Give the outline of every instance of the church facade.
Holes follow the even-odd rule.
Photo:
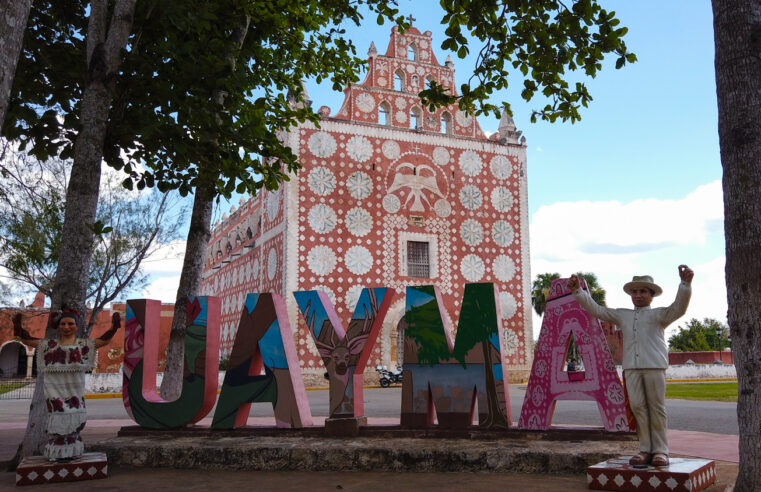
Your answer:
[[[369,365],[402,365],[399,330],[403,328],[406,285],[438,285],[452,328],[456,329],[465,283],[492,282],[497,286],[504,330],[503,349],[509,369],[526,374],[532,363],[532,348],[526,158],[526,144],[510,118],[503,115],[497,132],[487,137],[474,117],[454,105],[429,111],[416,95],[432,80],[457,94],[452,59],[440,65],[433,51],[431,34],[412,27],[401,34],[394,26],[386,52],[381,56],[372,44],[368,56],[368,70],[365,80],[346,89],[343,105],[333,116],[325,105],[318,110],[322,117],[320,128],[306,122],[280,135],[302,163],[300,172],[274,192],[264,190],[234,209],[215,225],[205,265],[201,294],[222,296],[221,356],[230,352],[247,292],[275,292],[284,295],[303,374],[321,376],[325,372],[317,348],[299,314],[292,291],[320,289],[329,295],[346,327],[363,286],[394,287],[399,295],[388,313]]]

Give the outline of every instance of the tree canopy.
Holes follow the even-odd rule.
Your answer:
[[[58,250],[65,240],[62,236],[63,213],[66,205],[65,196],[71,163],[55,157],[41,162],[22,152],[16,152],[8,142],[0,142],[0,174],[4,178],[0,184],[0,261],[14,285],[16,293],[27,292],[34,295],[37,291],[51,297],[54,277],[58,264]],[[142,261],[150,257],[163,245],[177,238],[184,211],[175,206],[174,200],[156,191],[128,192],[121,187],[118,173],[110,172],[101,184],[101,194],[98,213],[98,231],[94,253],[91,260],[86,297],[92,308],[90,318],[92,322],[98,312],[121,293],[139,290],[147,284],[147,277],[142,271]]]
[[[542,316],[546,307],[547,297],[553,280],[560,278],[560,274],[556,272],[550,273],[537,274],[532,284],[531,297],[531,301],[535,311],[540,316]],[[595,301],[602,306],[606,306],[606,291],[599,284],[596,274],[589,272],[578,272],[576,275],[585,279],[590,294]]]
[[[704,318],[702,321],[692,317],[684,326],[679,326],[679,332],[669,337],[669,351],[680,352],[707,351],[721,351],[730,347],[729,327],[725,324],[713,318]]]

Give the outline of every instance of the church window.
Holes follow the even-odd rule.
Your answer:
[[[441,133],[447,134],[451,134],[451,128],[452,118],[450,112],[444,111],[441,116],[440,123],[441,124],[440,129]]]
[[[425,81],[425,87],[426,89],[430,89],[431,88],[431,84],[434,80],[433,77],[429,76],[428,76]]]
[[[405,83],[405,76],[403,71],[400,69],[395,72],[394,77],[394,90],[399,91],[404,91]]]
[[[408,58],[411,60],[416,61],[417,59],[417,48],[415,44],[412,44],[408,45]]]
[[[379,106],[379,116],[378,123],[384,125],[389,125],[391,121],[390,117],[391,109],[389,103],[384,101]]]
[[[430,278],[430,269],[429,246],[429,242],[413,241],[407,241],[407,273],[409,277],[426,278]]]
[[[419,108],[413,107],[410,113],[410,128],[417,130],[422,130],[421,112]]]

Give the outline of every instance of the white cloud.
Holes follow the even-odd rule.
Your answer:
[[[143,291],[139,297],[160,300],[166,303],[174,303],[181,273],[186,242],[185,240],[176,240],[163,247],[154,255],[148,260],[143,262],[144,271],[152,276],[152,281]]]
[[[692,301],[686,315],[670,327],[670,332],[690,318],[712,317],[726,322],[726,289],[723,270],[724,266],[723,240],[718,242],[715,237],[723,237],[723,204],[721,183],[717,180],[699,187],[684,197],[676,200],[642,199],[627,203],[583,201],[579,202],[560,202],[540,207],[531,219],[531,278],[543,272],[559,272],[564,278],[577,271],[594,272],[607,292],[607,305],[626,307],[632,303],[621,287],[635,275],[650,274],[664,290],[663,295],[654,301],[653,306],[668,305],[674,298],[679,281],[677,266],[681,263],[688,264],[695,272]],[[534,337],[538,336],[541,321],[534,316]]]
[[[175,303],[177,290],[179,285],[180,275],[178,270],[177,275],[165,276],[156,278],[149,286],[144,289],[140,297],[150,299],[159,300],[165,303]]]

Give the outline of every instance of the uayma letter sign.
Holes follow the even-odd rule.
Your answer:
[[[510,404],[506,388],[506,371],[500,343],[502,327],[497,292],[492,283],[466,284],[455,341],[451,340],[447,314],[443,310],[436,286],[407,286],[404,324],[404,379],[400,407],[401,425],[408,427],[433,427],[435,416],[441,426],[459,428],[472,426],[477,404],[479,427],[506,428],[511,426]],[[177,428],[198,422],[213,409],[218,386],[220,301],[217,297],[198,297],[187,300],[188,323],[186,332],[182,393],[176,401],[165,401],[156,393],[160,301],[133,300],[127,301],[123,398],[126,411],[140,426],[159,429]],[[271,402],[278,427],[305,427],[313,424],[283,297],[276,293],[247,294],[212,424],[212,428],[229,429],[245,425],[251,404],[255,402]],[[397,293],[392,289],[375,287],[362,290],[350,326],[343,327],[328,296],[318,291],[294,292],[296,303],[319,348],[329,376],[330,418],[354,418],[363,416],[362,375],[389,307]],[[602,384],[602,377],[578,381],[586,399],[600,399],[609,396],[591,387]],[[536,388],[550,384],[533,371],[528,388]],[[520,427],[542,427],[530,419],[522,420]],[[567,337],[552,338],[559,344],[567,344]],[[572,398],[574,388],[568,388],[564,398]],[[539,340],[552,343],[546,335]],[[603,360],[588,361],[595,366]],[[556,347],[564,353],[568,346]],[[598,402],[602,408],[610,402]]]

